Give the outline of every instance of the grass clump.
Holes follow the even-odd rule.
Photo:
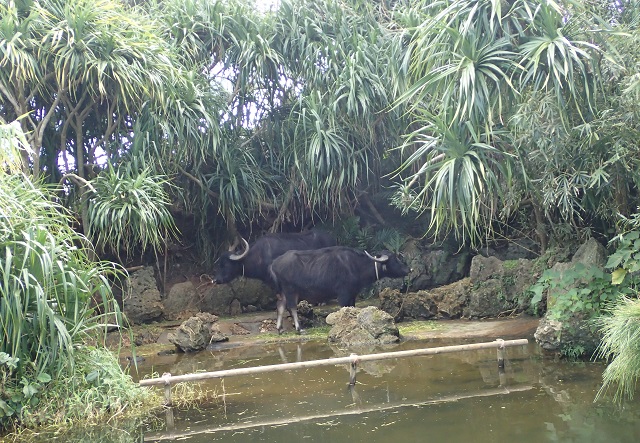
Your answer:
[[[623,298],[612,308],[610,316],[604,316],[599,319],[599,323],[604,336],[596,355],[600,357],[611,361],[603,373],[603,384],[598,393],[596,399],[605,395],[610,389],[615,387],[614,400],[619,402],[625,398],[632,399],[636,390],[638,379],[640,379],[640,299]]]

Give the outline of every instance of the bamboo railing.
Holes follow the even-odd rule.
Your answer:
[[[147,386],[162,385],[165,389],[165,405],[171,405],[171,385],[182,382],[190,382],[225,377],[258,374],[269,372],[282,371],[315,367],[347,364],[351,365],[349,385],[355,385],[356,379],[357,365],[362,362],[392,359],[415,356],[433,355],[473,350],[496,348],[497,352],[498,365],[501,369],[504,365],[504,348],[509,347],[527,345],[528,339],[504,340],[498,339],[493,342],[477,343],[473,344],[439,347],[361,355],[353,354],[347,357],[340,357],[291,363],[280,364],[206,372],[195,373],[173,376],[169,373],[165,373],[162,377],[140,380],[139,386]]]

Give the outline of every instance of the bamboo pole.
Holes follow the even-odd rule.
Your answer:
[[[227,431],[237,431],[259,427],[272,426],[280,426],[314,420],[337,417],[363,414],[375,412],[380,412],[407,407],[417,407],[443,403],[454,402],[465,399],[509,394],[513,392],[522,392],[532,389],[533,385],[521,385],[507,388],[503,386],[501,387],[471,392],[465,394],[444,396],[424,401],[416,402],[399,402],[363,408],[355,407],[357,408],[340,411],[288,418],[281,418],[256,422],[248,422],[222,426],[213,426],[191,427],[188,431],[180,432],[165,432],[148,435],[144,437],[144,442],[153,441],[185,439],[192,436],[203,434],[208,434]]]
[[[139,382],[139,386],[147,386],[171,384],[182,382],[200,381],[208,379],[221,378],[232,376],[248,375],[279,371],[345,364],[359,363],[364,362],[399,358],[413,356],[432,355],[473,350],[519,346],[528,344],[528,339],[508,340],[499,340],[491,342],[411,350],[362,355],[351,354],[350,356],[300,362],[224,370],[172,376],[164,373],[162,378],[143,379]]]
[[[495,342],[499,342],[500,346],[497,347],[497,351],[498,367],[503,369],[504,367],[504,340],[500,339],[499,339]]]

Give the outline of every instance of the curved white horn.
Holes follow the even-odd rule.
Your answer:
[[[241,239],[244,244],[245,250],[240,254],[233,254],[229,256],[229,259],[236,261],[243,259],[248,253],[250,248],[248,243],[245,239],[241,237]]]
[[[366,251],[364,251],[367,256],[373,260],[380,263],[384,263],[388,261],[389,259],[390,258],[386,255],[383,255],[379,257],[375,257],[371,255],[365,250]]]

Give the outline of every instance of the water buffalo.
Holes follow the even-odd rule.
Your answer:
[[[316,249],[336,245],[336,239],[332,234],[319,230],[311,230],[300,233],[278,233],[265,235],[255,241],[251,246],[243,238],[244,251],[238,254],[230,252],[225,252],[219,257],[214,282],[219,283],[227,283],[240,276],[259,279],[266,283],[271,283],[269,271],[269,267],[274,259],[286,252],[293,249],[300,250]]]
[[[347,247],[335,246],[309,251],[289,251],[274,260],[270,268],[271,277],[276,286],[278,295],[277,308],[277,330],[282,332],[282,319],[285,309],[290,310],[296,329],[300,333],[300,328],[296,308],[299,300],[306,300],[313,304],[336,298],[341,306],[354,306],[357,294],[365,287],[384,277],[405,277],[411,270],[395,254],[384,250],[380,256],[374,257],[365,251]]]

